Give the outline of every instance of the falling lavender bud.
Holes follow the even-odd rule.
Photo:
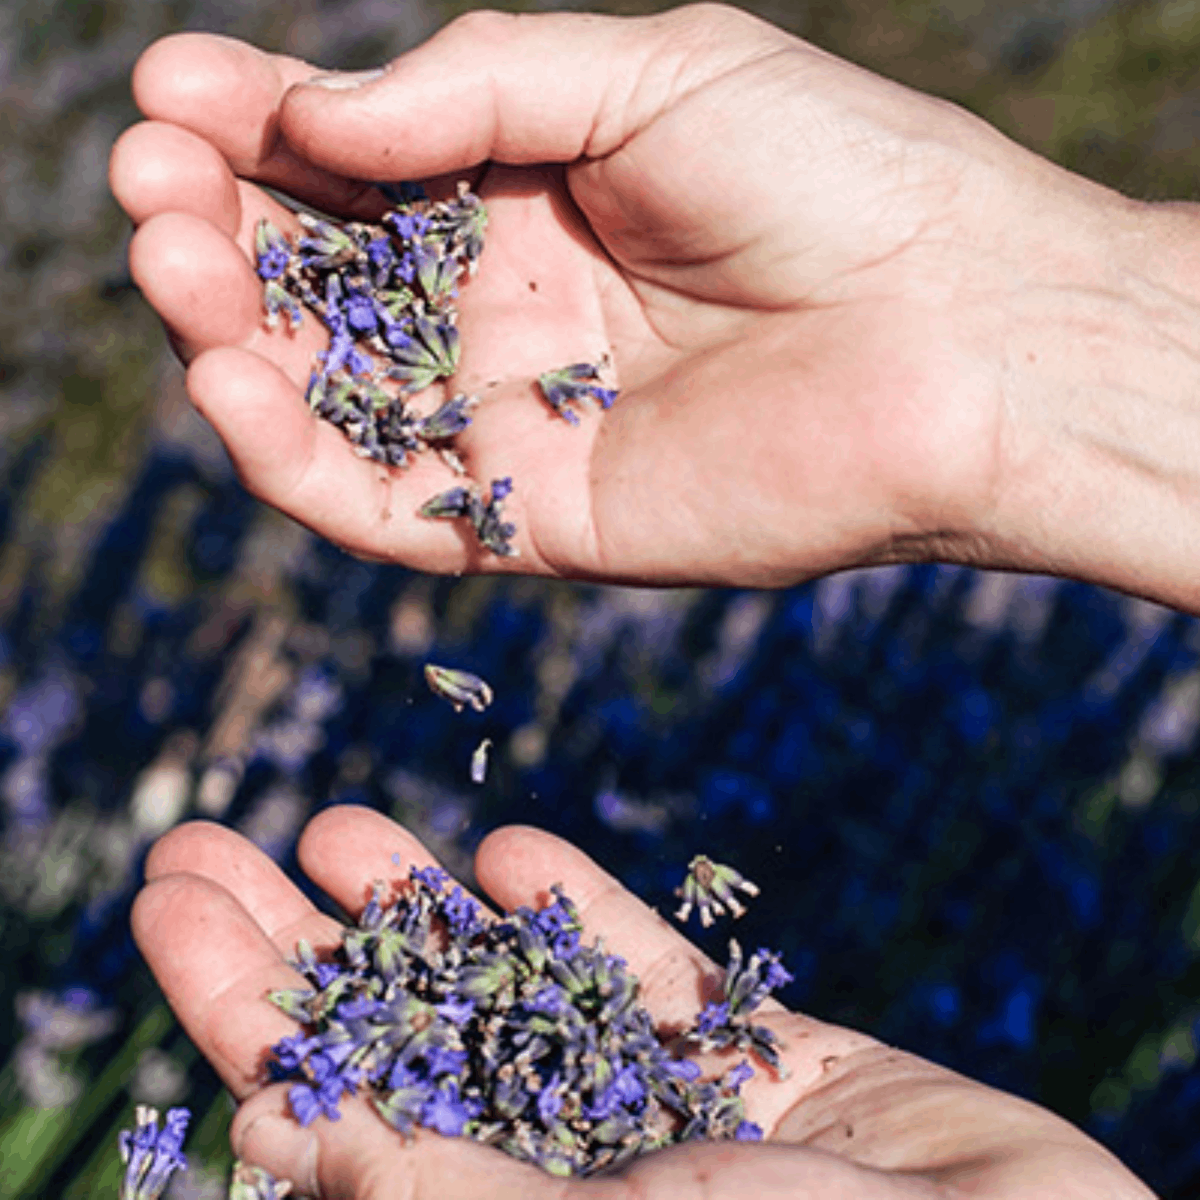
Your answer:
[[[118,1138],[118,1149],[126,1169],[118,1200],[157,1200],[163,1193],[172,1174],[177,1170],[186,1169],[187,1160],[182,1151],[182,1145],[191,1114],[185,1107],[168,1110],[162,1130],[158,1130],[158,1114],[156,1109],[139,1105],[136,1110],[136,1127],[134,1131],[122,1130]]]
[[[468,705],[477,712],[483,712],[493,701],[493,692],[489,685],[481,678],[467,671],[426,664],[424,670],[426,680],[431,690],[437,695],[447,699],[458,712]]]
[[[283,1200],[292,1193],[293,1184],[286,1180],[277,1180],[263,1168],[246,1164],[239,1160],[235,1162],[228,1192],[228,1200]]]
[[[579,415],[568,405],[579,402],[596,402],[604,409],[610,408],[617,395],[616,390],[601,387],[598,383],[601,371],[608,361],[606,356],[599,364],[584,362],[576,363],[540,374],[538,383],[544,397],[557,414],[573,426],[580,423]]]
[[[486,778],[488,763],[488,757],[492,742],[490,738],[484,738],[475,749],[472,755],[470,771],[472,781],[476,784],[483,784]]]
[[[689,918],[693,905],[698,909],[702,925],[707,928],[713,924],[714,914],[723,915],[727,906],[735,919],[744,915],[746,909],[734,894],[734,888],[752,897],[759,895],[759,888],[732,867],[714,862],[706,856],[698,855],[691,860],[685,880],[675,893],[683,902],[674,917],[682,923]]]

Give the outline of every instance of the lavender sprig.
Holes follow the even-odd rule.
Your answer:
[[[158,1200],[174,1172],[186,1168],[187,1160],[182,1151],[183,1140],[191,1114],[187,1108],[174,1108],[168,1111],[162,1129],[158,1129],[158,1112],[153,1107],[138,1106],[136,1110],[136,1129],[121,1131],[118,1140],[118,1149],[126,1169],[118,1200]]]
[[[418,512],[422,517],[446,519],[466,518],[470,520],[480,544],[500,557],[516,557],[520,551],[510,542],[516,531],[516,526],[504,520],[503,507],[513,488],[511,476],[492,481],[490,498],[485,503],[476,485],[456,486],[432,497],[422,505]]]
[[[773,991],[792,981],[793,977],[783,966],[777,953],[760,948],[746,961],[738,941],[731,939],[729,945],[730,955],[723,982],[724,1000],[706,1004],[687,1035],[702,1052],[732,1048],[752,1052],[773,1068],[780,1079],[789,1073],[779,1057],[780,1041],[768,1027],[750,1023],[749,1017]]]

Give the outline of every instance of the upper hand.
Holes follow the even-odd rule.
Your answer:
[[[1079,206],[1102,194],[1015,146],[966,112],[869,74],[737,10],[704,4],[647,18],[476,13],[460,19],[357,91],[304,86],[314,67],[224,38],[186,33],[151,46],[135,70],[134,93],[148,121],[125,133],[112,154],[112,187],[139,227],[130,251],[134,275],[188,362],[190,395],[222,434],[250,490],[356,553],[435,571],[510,569],[611,580],[779,585],[855,563],[932,555],[985,561],[998,480],[1001,413],[996,330],[976,306],[1021,283],[1012,263],[1037,259],[1075,230]],[[498,560],[467,544],[449,524],[414,517],[421,502],[448,485],[447,469],[428,455],[401,471],[358,460],[337,430],[311,417],[301,395],[325,329],[312,317],[297,336],[265,330],[250,246],[261,215],[292,231],[296,222],[262,184],[344,217],[376,218],[388,205],[369,180],[471,178],[490,209],[480,273],[461,290],[462,362],[452,389],[482,394],[474,425],[459,439],[469,471],[481,482],[512,474],[520,559]],[[613,410],[574,429],[549,412],[531,382],[542,370],[612,352],[621,393]]]
[[[474,1142],[418,1131],[415,1146],[403,1142],[362,1100],[343,1101],[343,1119],[302,1128],[286,1113],[286,1085],[264,1085],[266,1049],[297,1027],[265,998],[270,989],[303,986],[303,979],[288,963],[301,937],[321,952],[340,944],[339,925],[324,915],[255,846],[221,826],[195,821],[170,832],[153,848],[146,865],[147,884],[133,907],[134,934],[178,1017],[241,1105],[230,1134],[237,1154],[319,1196],[379,1200],[506,1200],[566,1200],[610,1196],[662,1200],[797,1197],[887,1200],[965,1196],[998,1200],[1144,1200],[1151,1195],[1109,1153],[1051,1113],[847,1029],[788,1012],[769,1000],[757,1017],[781,1038],[790,1077],[779,1081],[762,1067],[744,1089],[748,1117],[766,1130],[766,1143],[692,1143],[645,1156],[614,1175],[565,1182]],[[640,1000],[661,1026],[679,1028],[698,1012],[716,969],[697,949],[579,851],[551,835],[518,826],[493,833],[477,852],[476,875],[497,904],[507,909],[544,902],[550,883],[560,882],[579,907],[587,939],[600,935],[642,981]],[[409,865],[430,866],[433,858],[410,834],[374,811],[346,806],[328,810],[309,823],[298,848],[306,874],[355,917],[371,895],[372,881],[406,877]]]

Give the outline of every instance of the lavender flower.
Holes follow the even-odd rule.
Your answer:
[[[420,421],[417,426],[418,435],[428,442],[447,440],[454,437],[468,427],[472,421],[468,412],[478,404],[478,398],[460,393],[442,404],[434,413]]]
[[[466,671],[426,664],[424,670],[426,681],[433,692],[449,701],[457,711],[461,712],[466,705],[481,713],[492,703],[493,693],[488,684],[478,676]]]
[[[730,939],[730,956],[723,983],[724,1000],[708,1003],[698,1016],[689,1035],[703,1051],[731,1048],[751,1051],[775,1070],[778,1077],[786,1077],[787,1072],[778,1053],[780,1043],[775,1034],[765,1026],[753,1024],[748,1019],[773,990],[792,981],[793,977],[782,965],[778,953],[760,948],[747,962],[738,941]]]
[[[685,880],[675,893],[683,902],[674,917],[682,922],[687,920],[694,905],[698,909],[702,925],[707,928],[713,924],[714,914],[722,915],[727,905],[735,919],[741,917],[746,910],[733,893],[735,888],[752,897],[759,895],[759,888],[732,867],[714,862],[706,856],[698,855],[691,860]]]
[[[292,253],[287,241],[276,227],[268,220],[264,218],[257,223],[255,235],[256,267],[258,275],[264,280],[276,279],[282,275],[291,261]]]
[[[490,499],[485,503],[476,485],[457,486],[436,495],[424,503],[418,511],[419,515],[428,518],[454,519],[464,517],[470,520],[481,545],[500,556],[517,556],[518,550],[509,541],[516,534],[516,526],[502,518],[504,502],[512,491],[511,476],[493,481]]]
[[[538,377],[538,383],[544,397],[554,411],[570,424],[579,425],[579,416],[568,404],[582,402],[597,402],[605,410],[611,407],[617,396],[617,391],[599,386],[597,382],[607,362],[606,357],[598,364],[580,362],[545,372]]]
[[[136,1110],[136,1127],[134,1131],[123,1130],[118,1137],[118,1148],[126,1170],[118,1200],[159,1200],[173,1172],[186,1168],[187,1161],[181,1149],[191,1113],[185,1107],[168,1110],[162,1130],[158,1130],[158,1112],[153,1108],[138,1106]]]

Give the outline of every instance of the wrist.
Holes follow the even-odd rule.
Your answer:
[[[1028,267],[1015,273],[999,308],[997,466],[991,504],[977,528],[996,565],[1065,575],[1139,594],[1188,611],[1200,612],[1200,253],[1200,205],[1136,203],[1079,180],[1073,203],[1052,206]]]

